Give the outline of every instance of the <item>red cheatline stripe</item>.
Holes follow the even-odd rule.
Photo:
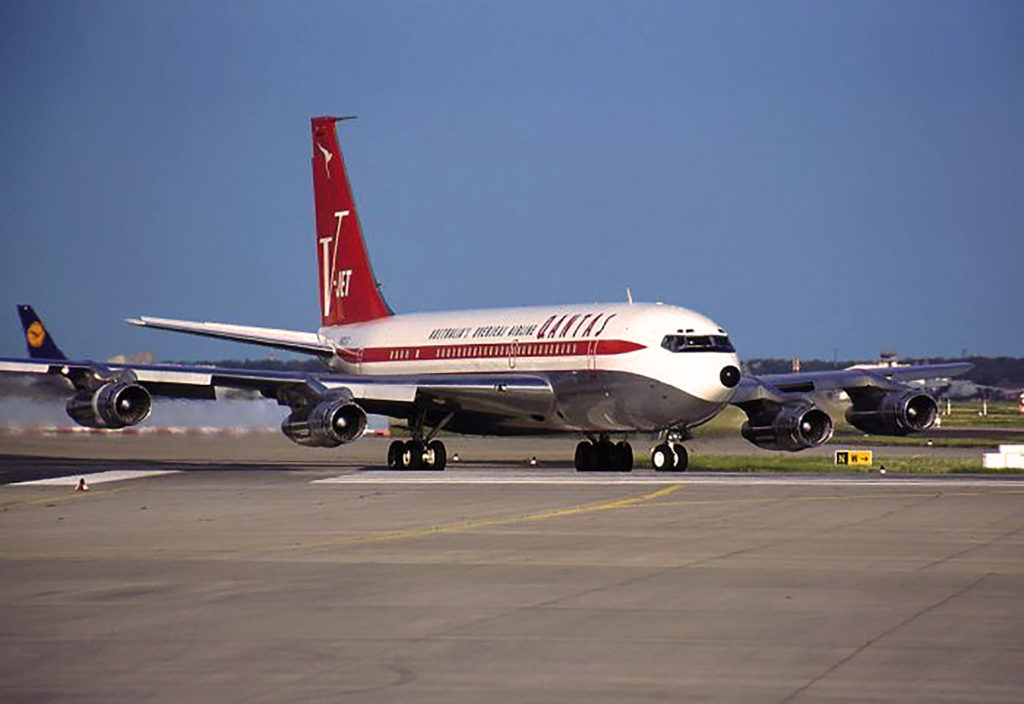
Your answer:
[[[514,352],[512,343],[492,343],[391,347],[376,347],[360,349],[338,349],[336,355],[347,362],[360,362],[368,363],[383,362],[507,358],[514,355],[516,359],[544,358],[582,356],[589,354],[593,341],[575,341],[571,342],[526,342],[516,343]],[[645,345],[625,340],[599,340],[593,352],[596,356],[616,355],[644,349]]]

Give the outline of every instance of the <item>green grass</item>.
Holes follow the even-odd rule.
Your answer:
[[[1018,428],[1024,433],[1024,415],[1020,414],[1016,403],[1008,402],[989,402],[988,407],[988,415],[984,416],[979,415],[981,408],[981,401],[964,401],[951,404],[951,414],[941,416],[941,427],[977,427]],[[940,412],[944,414],[946,407],[945,403],[939,401]]]
[[[1024,441],[1024,432],[1018,437],[999,436],[972,438],[953,438],[912,436],[882,436],[866,435],[855,430],[851,432],[838,432],[828,444],[833,445],[894,446],[922,447],[980,448],[993,448],[1000,444],[1011,444]]]

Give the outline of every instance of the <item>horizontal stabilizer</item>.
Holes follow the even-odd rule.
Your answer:
[[[295,352],[319,355],[332,355],[334,350],[332,345],[315,333],[210,322],[195,322],[142,316],[137,319],[126,319],[126,322],[134,326],[171,331],[280,349]]]

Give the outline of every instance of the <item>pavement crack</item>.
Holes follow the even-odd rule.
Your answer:
[[[902,505],[878,515],[874,515],[830,527],[822,531],[804,531],[799,534],[768,541],[720,554],[708,556],[677,566],[681,568],[701,567],[709,563],[759,551],[764,549],[799,541],[811,537],[820,537],[832,534],[838,531],[844,531],[862,524],[882,520],[909,507],[905,505]],[[927,498],[909,505],[910,508],[920,503],[932,500],[938,495],[929,494]]]
[[[792,692],[784,698],[779,700],[779,704],[787,704],[858,656],[868,648],[913,622],[939,608],[976,587],[994,573],[988,572],[966,585],[936,602],[932,603],[874,637],[868,640],[820,674]]]
[[[955,560],[977,549],[986,547],[1024,531],[1024,525],[1003,533],[988,540],[974,544],[953,553],[947,556],[933,561],[917,569],[917,571],[924,571],[936,566]]]

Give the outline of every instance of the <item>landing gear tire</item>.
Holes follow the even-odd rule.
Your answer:
[[[652,465],[656,471],[685,471],[688,465],[688,454],[684,446],[677,444],[662,443],[653,449],[651,455]]]
[[[424,467],[424,445],[420,442],[415,440],[411,440],[404,443],[403,450],[400,460],[400,467],[404,470],[418,470]]]
[[[628,442],[621,441],[615,445],[616,467],[621,471],[632,471],[634,458],[631,446]]]
[[[673,445],[672,448],[676,453],[676,463],[673,469],[677,472],[685,472],[687,467],[690,463],[690,457],[686,450],[686,448],[681,445]]]
[[[405,442],[398,440],[394,440],[389,446],[387,456],[387,465],[389,469],[400,469],[402,466],[402,456],[405,450]]]
[[[587,441],[583,441],[577,444],[574,459],[575,467],[577,471],[591,471],[595,464],[594,459],[596,454],[594,445]]]
[[[662,444],[655,447],[651,453],[651,460],[653,468],[657,471],[671,471],[675,462],[675,457],[671,447],[667,444]]]
[[[424,468],[429,470],[438,471],[444,471],[446,464],[446,449],[443,443],[438,440],[433,440],[427,446],[425,458]]]
[[[674,471],[686,471],[688,466],[688,453],[685,447],[680,444],[671,445],[675,455]]]

